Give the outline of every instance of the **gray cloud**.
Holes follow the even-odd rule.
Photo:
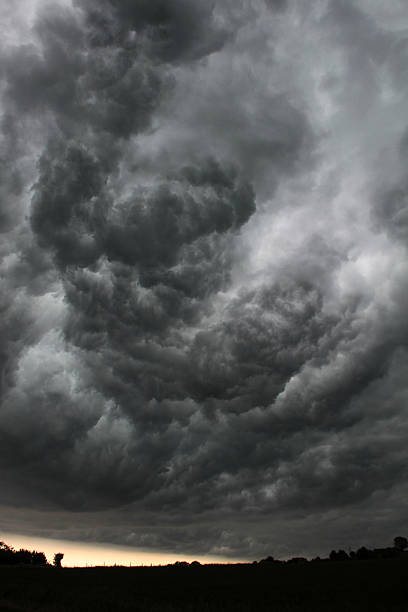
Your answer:
[[[208,553],[248,558],[270,554],[317,554],[338,546],[385,542],[403,527],[402,491],[406,488],[407,257],[406,248],[406,121],[405,38],[396,9],[360,2],[313,3],[252,1],[203,3],[194,1],[122,2],[80,0],[49,5],[41,2],[31,26],[16,12],[16,37],[27,31],[26,39],[3,43],[1,202],[2,278],[0,457],[4,525],[11,530],[197,554]]]

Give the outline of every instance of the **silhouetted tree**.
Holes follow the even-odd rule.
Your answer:
[[[182,568],[186,567],[190,564],[188,562],[184,561],[176,561],[174,564],[175,567]]]
[[[25,549],[21,549],[17,551],[3,542],[0,542],[0,564],[7,565],[15,565],[19,564],[28,565],[47,565],[47,561],[44,553]]]
[[[54,566],[58,568],[61,568],[61,562],[64,556],[64,554],[62,553],[56,553],[55,555],[54,553],[53,564]]]
[[[258,563],[263,564],[275,563],[273,562],[275,561],[273,556],[269,555],[269,556],[263,559]]]
[[[406,537],[398,536],[394,538],[394,546],[397,550],[401,551],[405,550],[408,546],[408,541]]]
[[[31,564],[31,552],[25,549],[21,549],[15,552],[15,562],[18,564],[22,564],[27,565]]]
[[[400,551],[394,547],[388,547],[386,548],[382,548],[374,549],[373,554],[374,552],[375,557],[381,559],[386,559],[398,557],[400,555]]]
[[[335,561],[344,561],[349,560],[349,558],[348,554],[344,550],[340,550],[337,552],[334,550],[332,550],[329,556],[330,560]]]
[[[362,560],[371,559],[375,557],[374,551],[370,550],[363,546],[364,547],[359,548],[356,553],[356,558]]]
[[[48,565],[47,560],[45,555],[43,552],[33,551],[32,550],[31,557],[31,564],[34,565]]]
[[[15,552],[13,548],[9,546],[5,543],[4,542],[0,542],[0,564],[7,565],[15,563],[14,556]]]

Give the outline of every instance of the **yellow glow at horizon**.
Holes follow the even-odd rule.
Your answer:
[[[65,540],[49,539],[10,533],[0,532],[0,540],[17,550],[23,548],[30,550],[36,550],[45,554],[49,563],[52,563],[54,554],[60,552],[64,554],[62,566],[67,567],[75,567],[114,565],[134,566],[149,565],[163,565],[177,561],[185,561],[190,562],[196,560],[202,563],[226,563],[237,562],[238,560],[224,557],[212,556],[195,556],[170,553],[163,553],[151,551],[145,551],[129,547],[98,543],[76,542]]]

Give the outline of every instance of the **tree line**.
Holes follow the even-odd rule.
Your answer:
[[[357,560],[380,559],[386,559],[397,558],[403,555],[408,546],[408,541],[406,537],[400,536],[394,537],[393,546],[370,549],[363,546],[359,548],[355,551],[351,550],[348,552],[342,549],[338,550],[332,550],[329,555],[328,559],[324,559],[317,557],[311,560],[312,562],[325,561],[348,561]],[[309,561],[304,557],[294,557],[287,560],[286,563],[306,563]],[[275,562],[282,563],[278,560],[275,560],[271,555],[260,561],[255,563],[265,564]]]
[[[391,547],[369,549],[363,546],[356,551],[332,550],[329,555],[328,560],[333,561],[342,561],[395,558],[403,555],[408,546],[408,541],[406,537],[400,536],[396,536]],[[42,566],[50,566],[43,552],[33,551],[22,549],[16,550],[4,542],[0,541],[0,565],[19,565]],[[262,565],[276,563],[282,563],[282,561],[274,559],[273,555],[252,563]],[[190,563],[183,561],[176,561],[173,565],[180,568],[190,566],[200,566],[201,564],[197,561]],[[53,559],[53,567],[60,568],[64,553],[55,553]],[[308,563],[307,559],[303,557],[294,557],[287,560],[286,563]],[[328,559],[322,559],[316,556],[311,562],[323,561]]]
[[[390,547],[369,549],[363,546],[356,551],[351,550],[348,554],[345,550],[337,550],[339,551],[332,550],[329,556],[330,561],[344,561],[356,559],[358,560],[395,558],[400,556],[408,546],[408,539],[402,536],[398,536],[394,538],[394,545]]]
[[[4,542],[0,541],[0,565],[20,565],[43,566],[49,566],[46,556],[43,552],[31,551],[23,548],[16,550]],[[63,553],[55,553],[53,561],[53,565],[56,567],[61,567],[61,561],[63,557]]]

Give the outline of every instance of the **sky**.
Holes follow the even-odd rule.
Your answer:
[[[0,364],[0,529],[3,541],[13,534],[58,544],[127,548],[157,557],[253,559],[326,554],[333,548],[390,545],[396,535],[407,535],[408,463],[408,174],[408,10],[405,0],[108,0],[2,0],[0,14],[3,35],[0,45]]]
[[[151,550],[139,550],[129,546],[112,545],[105,543],[86,543],[79,541],[60,540],[7,533],[7,544],[15,550],[26,549],[44,552],[49,564],[53,564],[54,555],[63,550],[62,567],[96,567],[117,565],[130,567],[141,566],[152,566],[172,564],[178,562],[185,562],[190,563],[198,560],[194,556],[177,554]],[[200,555],[201,563],[220,564],[231,563],[230,557]],[[0,536],[4,535],[0,531]]]

